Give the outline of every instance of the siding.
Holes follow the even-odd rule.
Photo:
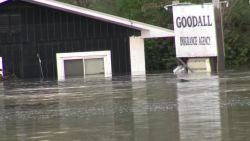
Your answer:
[[[71,52],[97,51],[104,50],[111,50],[112,72],[114,74],[130,74],[130,61],[129,40],[129,36],[135,35],[139,35],[140,31],[117,25],[65,12],[53,9],[16,0],[7,2],[0,5],[0,55],[3,56],[4,70],[13,73],[22,78],[39,77],[40,75],[39,62],[38,63],[37,53],[39,53],[41,58],[44,75],[47,78],[56,78],[56,53]]]

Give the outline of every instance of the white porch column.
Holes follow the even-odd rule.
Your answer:
[[[134,75],[145,75],[146,73],[145,65],[145,61],[144,44],[144,39],[140,37],[137,37],[133,36],[131,37],[130,38],[130,53],[131,69],[131,73],[132,77]]]

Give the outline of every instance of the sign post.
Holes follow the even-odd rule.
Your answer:
[[[223,25],[223,21],[222,17],[221,6],[220,0],[213,0],[214,9],[215,13],[216,29],[218,52],[217,61],[217,72],[222,72],[224,71],[225,61],[225,57],[224,42]]]

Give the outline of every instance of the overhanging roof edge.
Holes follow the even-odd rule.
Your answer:
[[[69,4],[53,0],[21,0],[26,2],[35,4],[60,10],[88,17],[107,22],[116,24],[143,31],[148,30],[146,31],[153,32],[161,32],[161,37],[173,37],[174,35],[174,31],[172,30],[156,26],[140,22],[124,18],[117,16],[112,15],[85,8]]]

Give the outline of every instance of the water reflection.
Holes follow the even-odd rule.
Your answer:
[[[187,76],[190,82],[186,83],[177,83],[178,93],[178,109],[179,117],[180,133],[180,137],[182,141],[188,141],[192,140],[199,141],[204,141],[208,140],[219,141],[221,140],[221,120],[220,109],[219,84],[217,76],[212,76],[208,75],[207,77],[203,73],[201,76],[197,75],[193,76]]]
[[[76,78],[63,81],[31,81],[25,80],[7,81],[0,84],[0,140],[12,141],[41,140],[66,141],[70,140],[107,141],[163,141],[167,140],[176,141],[199,141],[210,140],[217,141],[222,140],[229,141],[249,140],[248,134],[250,131],[250,103],[249,88],[250,74],[246,73],[242,74],[232,73],[222,77],[207,75],[191,75],[183,76],[177,78],[170,74],[157,74],[153,75],[133,77],[125,76],[109,78],[92,78],[86,79]],[[181,79],[186,79],[190,81],[178,81]]]
[[[231,73],[227,75],[223,78],[221,78],[220,83],[225,84],[221,88],[221,100],[222,110],[223,120],[222,119],[223,130],[222,128],[223,133],[222,135],[223,141],[233,141],[250,140],[249,134],[250,132],[250,94],[250,73],[248,72],[242,72],[238,73]]]

